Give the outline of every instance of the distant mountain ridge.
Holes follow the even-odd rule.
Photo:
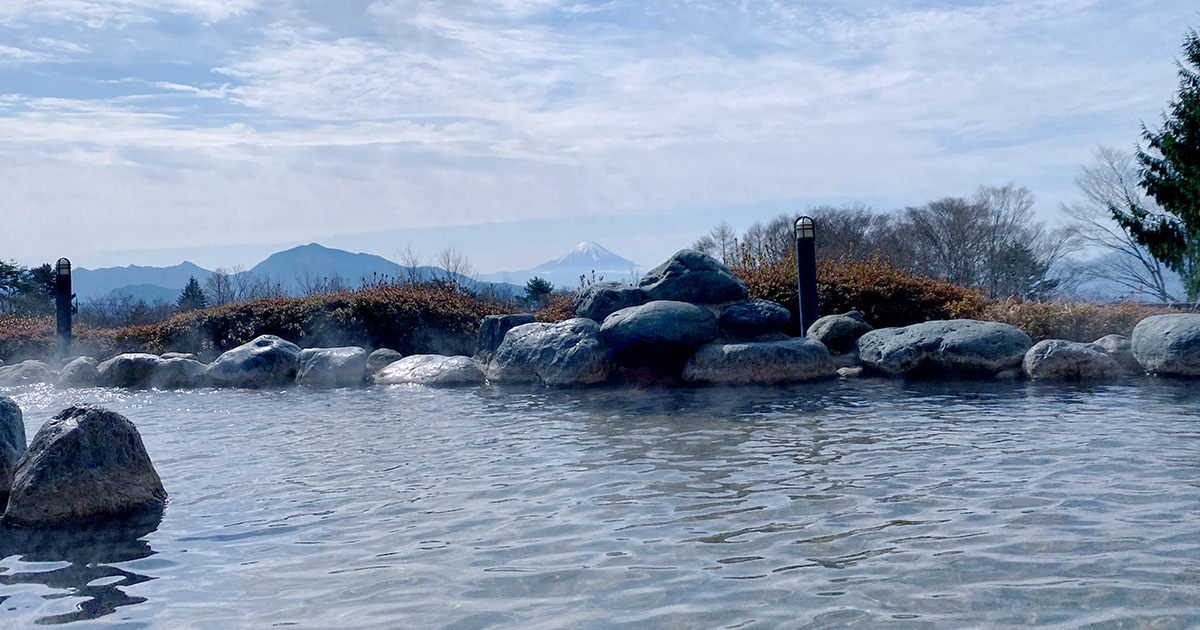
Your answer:
[[[480,276],[481,279],[509,282],[522,285],[536,276],[554,283],[555,289],[575,289],[579,284],[581,275],[590,280],[594,274],[597,280],[602,277],[606,280],[628,281],[641,275],[641,266],[593,242],[582,242],[566,254],[527,270],[491,273]]]
[[[82,302],[107,296],[119,289],[127,289],[126,293],[131,295],[139,291],[135,288],[147,285],[172,290],[176,297],[191,277],[195,277],[202,285],[213,272],[186,261],[181,264],[169,267],[148,267],[132,265],[91,270],[84,268],[76,268],[72,270],[72,290]]]

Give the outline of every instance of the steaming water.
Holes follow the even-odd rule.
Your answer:
[[[128,628],[993,628],[1031,625],[1070,628],[1191,628],[1200,626],[1200,389],[1184,382],[1146,380],[1088,388],[864,381],[779,388],[566,391],[497,389],[435,390],[413,387],[326,391],[63,392],[41,386],[8,390],[25,409],[28,434],[69,403],[90,400],[120,411],[137,424],[172,498],[157,531],[113,534],[57,545],[12,542],[0,555],[0,628],[60,622]]]

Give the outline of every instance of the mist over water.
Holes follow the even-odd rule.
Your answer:
[[[80,537],[67,534],[0,541],[0,627],[61,623],[122,627],[482,628],[641,627],[718,628],[1196,627],[1200,618],[1200,543],[1195,526],[1200,509],[1200,389],[1190,383],[1146,379],[1092,387],[974,383],[837,382],[781,388],[609,389],[478,388],[454,390],[402,387],[323,391],[61,391],[40,385],[2,391],[22,404],[29,437],[56,412],[75,402],[96,402],[123,413],[137,425],[171,498],[160,523],[123,523]]]

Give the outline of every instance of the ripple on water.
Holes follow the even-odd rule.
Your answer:
[[[119,410],[137,424],[172,498],[157,529],[106,534],[88,545],[22,541],[0,543],[0,625],[83,621],[123,627],[548,627],[927,628],[1028,626],[1185,628],[1200,625],[1200,541],[1194,533],[1200,494],[1195,463],[1200,437],[1200,394],[1183,383],[1152,381],[1072,389],[1019,384],[865,381],[779,388],[717,388],[627,391],[476,388],[443,391],[412,387],[281,392],[58,390],[38,385],[9,391],[25,409],[28,434],[69,403],[94,402]]]

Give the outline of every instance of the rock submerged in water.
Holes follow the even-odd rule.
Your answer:
[[[371,352],[367,357],[366,368],[367,372],[372,375],[388,365],[403,358],[402,354],[395,350],[387,348],[380,348]]]
[[[660,300],[620,310],[607,317],[600,329],[600,339],[610,349],[612,358],[618,364],[628,368],[680,365],[689,358],[698,347],[715,339],[719,333],[717,318],[706,308],[685,302]]]
[[[78,357],[63,367],[57,380],[57,386],[68,388],[84,388],[96,386],[98,378],[98,363],[93,357]]]
[[[1024,356],[1022,368],[1026,376],[1034,380],[1066,380],[1110,378],[1120,375],[1126,371],[1102,348],[1096,345],[1055,339],[1040,341],[1029,349]]]
[[[1156,374],[1170,376],[1200,376],[1200,314],[1183,313],[1153,316],[1142,320],[1134,328],[1131,340],[1132,354],[1146,371]]]
[[[1129,338],[1119,334],[1110,334],[1094,341],[1093,344],[1102,348],[1128,372],[1141,374],[1145,372],[1132,353],[1132,346]]]
[[[858,341],[857,345],[862,363],[871,370],[894,376],[946,375],[951,376],[993,376],[1004,371],[1020,367],[1026,352],[1033,344],[1028,335],[1009,324],[963,319],[957,320],[931,321],[899,328],[876,329],[863,335]]]
[[[783,331],[791,318],[790,312],[780,304],[766,300],[756,299],[730,305],[722,309],[718,318],[718,323],[722,333],[736,337],[751,338]]]
[[[258,388],[282,386],[294,383],[299,366],[300,348],[296,345],[273,335],[264,335],[222,354],[207,368],[207,378],[216,387]]]
[[[487,368],[488,379],[498,383],[539,383],[555,386],[589,385],[607,381],[612,367],[606,349],[600,340],[600,325],[588,318],[574,318],[556,323],[529,323],[510,330]]]
[[[710,256],[694,250],[684,249],[676,253],[663,263],[644,275],[639,284],[640,289],[644,291],[649,300],[663,300],[684,302],[696,304],[719,304],[746,300],[748,293],[746,286],[723,265]]]
[[[167,389],[184,388],[197,388],[207,385],[207,366],[197,360],[180,357],[160,359],[150,380],[151,387]]]
[[[830,378],[836,374],[829,350],[819,342],[807,339],[798,338],[785,341],[738,343],[726,344],[714,343],[701,346],[685,365],[683,373],[684,380],[692,382],[731,384],[776,384]]]
[[[529,314],[488,315],[482,320],[478,334],[474,358],[479,364],[486,365],[490,362],[509,331],[516,327],[535,322],[534,316]]]
[[[457,386],[482,384],[485,379],[483,374],[472,358],[460,355],[454,356],[419,354],[406,357],[390,364],[374,375],[373,382],[377,384],[411,384],[431,386]]]
[[[120,414],[96,406],[77,406],[65,410],[43,425],[18,463],[4,518],[6,524],[28,527],[107,518],[145,510],[162,509],[168,496],[152,464],[136,427]]]
[[[115,356],[99,364],[97,368],[97,377],[96,384],[101,387],[144,388],[151,386],[151,380],[161,360],[157,355],[145,353],[128,353]]]
[[[0,396],[0,510],[6,504],[18,462],[26,449],[26,438],[22,413],[18,405],[11,398]]]
[[[12,387],[30,384],[53,382],[54,378],[52,373],[46,364],[40,361],[28,360],[20,363],[0,367],[0,387]]]
[[[596,283],[581,290],[574,301],[575,311],[578,317],[591,319],[597,322],[601,322],[612,313],[622,309],[644,304],[650,300],[645,291],[639,287],[617,282],[605,281]]]
[[[338,348],[314,348],[302,350],[298,356],[299,367],[296,379],[297,384],[302,386],[331,388],[360,386],[364,382],[368,356],[364,348],[354,347],[342,347]]]
[[[838,354],[850,353],[855,351],[858,339],[873,329],[858,311],[853,310],[842,314],[825,316],[818,319],[809,328],[807,334],[808,338],[821,342],[828,347],[831,352]]]

